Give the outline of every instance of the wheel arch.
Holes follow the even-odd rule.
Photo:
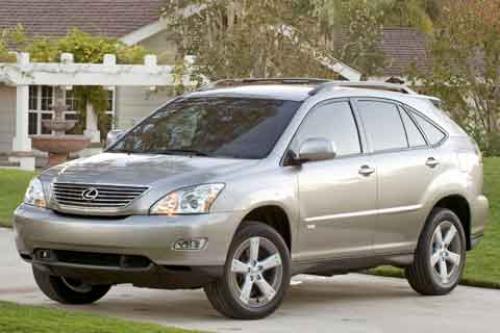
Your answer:
[[[438,199],[432,207],[431,211],[436,208],[443,208],[448,209],[454,212],[459,218],[464,230],[466,238],[466,249],[470,250],[472,246],[471,241],[471,207],[469,202],[463,195],[459,194],[449,194]]]
[[[293,239],[291,224],[290,219],[285,209],[279,205],[273,204],[265,204],[267,205],[258,206],[253,208],[248,212],[246,214],[241,221],[237,229],[238,229],[248,221],[252,221],[261,222],[268,225],[274,229],[282,236],[291,254]]]

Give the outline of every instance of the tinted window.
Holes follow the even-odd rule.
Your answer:
[[[170,103],[138,125],[108,151],[115,152],[149,153],[154,154],[193,154],[242,158],[262,158],[267,156],[297,110],[301,103],[293,101],[274,100],[247,98],[191,98]]]
[[[430,144],[434,145],[438,143],[445,138],[445,134],[433,124],[428,121],[418,114],[416,113],[412,113],[414,116],[417,122],[424,132]]]
[[[397,106],[391,103],[372,101],[363,101],[358,102],[360,115],[363,121],[364,126],[368,136],[372,144],[374,151],[382,151],[386,150],[407,148],[407,143],[406,136],[401,118]]]
[[[403,110],[401,112],[401,116],[406,130],[408,141],[410,147],[418,147],[425,146],[426,144],[425,140],[422,134],[414,122],[407,113]]]
[[[336,102],[317,107],[309,113],[301,125],[292,146],[293,150],[298,151],[298,146],[308,138],[321,137],[329,139],[333,141],[337,149],[337,155],[340,156],[360,153],[361,151],[357,127],[350,106],[347,102]]]

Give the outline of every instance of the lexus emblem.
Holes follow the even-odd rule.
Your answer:
[[[97,189],[93,187],[90,187],[82,191],[81,196],[84,200],[89,201],[95,200],[98,197],[99,193]]]

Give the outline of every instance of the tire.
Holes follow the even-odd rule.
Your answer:
[[[54,276],[50,275],[47,271],[37,268],[36,266],[32,266],[34,278],[38,286],[47,297],[59,303],[66,304],[80,305],[93,303],[101,298],[110,290],[111,286],[109,285],[88,285],[79,283],[77,280]]]
[[[455,213],[450,210],[442,208],[434,208],[427,220],[419,240],[413,264],[405,269],[405,274],[407,279],[412,288],[417,292],[423,295],[444,295],[449,293],[458,285],[464,269],[466,247],[465,234],[462,223]]]
[[[279,306],[287,291],[290,280],[290,257],[288,247],[279,233],[272,228],[260,222],[246,221],[236,233],[230,246],[222,277],[204,287],[204,291],[213,307],[224,316],[235,319],[261,319],[273,313]],[[257,247],[257,252],[251,251]]]

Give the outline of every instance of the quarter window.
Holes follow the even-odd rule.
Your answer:
[[[395,104],[375,101],[358,101],[359,111],[361,117],[367,134],[373,147],[375,152],[398,149],[403,149],[408,147],[406,136],[399,110]]]
[[[308,138],[321,137],[329,139],[335,144],[337,151],[337,156],[342,156],[362,153],[356,124],[350,106],[348,102],[334,102],[317,107],[309,113],[300,127],[292,145],[293,151],[298,151],[298,146]]]
[[[426,146],[426,143],[424,138],[422,134],[414,122],[406,112],[407,111],[401,110],[401,115],[403,122],[404,126],[406,130],[408,141],[410,147],[419,147]]]
[[[412,112],[418,124],[422,129],[426,136],[430,144],[433,145],[437,144],[442,141],[445,137],[445,133],[438,128],[433,124],[418,114],[413,112]]]

